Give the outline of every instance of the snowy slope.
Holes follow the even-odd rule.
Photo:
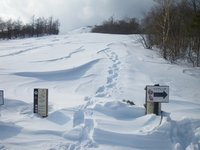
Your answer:
[[[5,98],[5,105],[0,106],[0,150],[25,150],[29,149],[54,150],[131,150],[135,149],[146,150],[167,150],[171,149],[178,150],[200,150],[200,68],[190,68],[171,64],[161,58],[157,52],[144,49],[138,41],[138,36],[134,35],[117,35],[86,33],[75,33],[64,35],[25,39],[21,40],[0,41],[0,89],[4,90]],[[161,120],[161,116],[149,115],[145,115],[145,109],[143,105],[145,102],[145,93],[144,89],[146,85],[152,85],[157,83],[170,86],[170,103],[161,105],[165,115]],[[49,116],[46,118],[41,118],[33,113],[33,88],[49,88]],[[124,99],[133,101],[137,105],[131,106],[123,102]]]

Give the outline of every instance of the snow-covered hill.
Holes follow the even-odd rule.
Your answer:
[[[77,28],[68,32],[68,34],[75,34],[86,33],[90,33],[93,27],[91,26],[85,26],[87,27],[83,27]]]
[[[144,49],[138,41],[137,35],[117,35],[86,33],[79,34],[74,32],[73,34],[18,40],[0,41],[0,89],[4,90],[5,98],[5,105],[0,106],[0,150],[25,150],[29,149],[52,150],[130,150],[138,149],[143,150],[168,150],[172,149],[177,150],[200,150],[200,69],[184,67],[171,64],[159,57],[158,53],[154,51]],[[146,85],[153,85],[158,83],[161,85],[168,85],[170,88],[170,102],[162,105],[164,116],[161,122],[161,116],[149,115],[145,115],[145,109],[143,105],[145,102],[145,93],[144,89]],[[33,114],[33,88],[49,88],[49,114],[47,118],[41,118]],[[132,106],[123,102],[123,100],[132,100],[136,105]]]

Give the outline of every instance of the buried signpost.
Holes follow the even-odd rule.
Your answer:
[[[34,105],[33,112],[36,113],[42,117],[47,117],[48,115],[48,89],[34,89]]]
[[[155,113],[153,114],[160,115],[161,113],[161,103],[168,103],[169,101],[169,86],[161,86],[157,84],[153,86],[151,85],[146,86],[145,91],[146,89],[146,114]]]

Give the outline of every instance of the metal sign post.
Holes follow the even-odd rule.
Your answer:
[[[33,112],[38,114],[43,117],[47,117],[48,115],[48,89],[34,89],[34,101]]]
[[[169,101],[169,86],[161,86],[157,84],[158,85],[151,86],[153,85],[147,85],[145,89],[146,91],[146,114],[149,114],[153,113],[157,115],[160,115],[161,113],[161,103],[168,103]]]

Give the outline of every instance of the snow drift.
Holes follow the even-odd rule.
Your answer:
[[[200,69],[183,66],[174,65],[162,59],[156,51],[148,50],[144,49],[138,41],[138,35],[117,35],[86,33],[79,34],[79,29],[70,34],[37,38],[32,38],[20,40],[0,41],[0,89],[4,90],[5,96],[5,105],[0,106],[0,149],[4,150],[9,149],[20,149],[75,150],[82,150],[86,149],[97,150],[131,150],[135,149],[148,150],[167,150],[171,149],[178,150],[200,150],[200,144]],[[145,93],[144,89],[146,85],[152,85],[157,83],[170,86],[170,99],[168,104],[162,104],[163,116],[162,118],[153,114],[145,115],[145,109],[143,105],[145,102]],[[33,88],[49,88],[49,114],[47,118],[41,118],[33,113]],[[130,100],[136,104],[132,106],[122,100]]]

